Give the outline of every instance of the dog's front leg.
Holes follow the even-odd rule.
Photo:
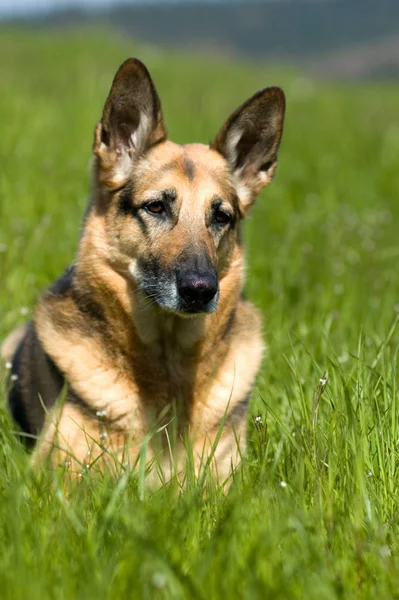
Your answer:
[[[48,416],[48,422],[40,438],[32,457],[34,466],[38,466],[48,460],[53,468],[60,468],[73,478],[79,478],[87,472],[100,473],[109,472],[114,475],[119,473],[128,466],[133,467],[138,458],[140,448],[140,444],[134,441],[133,435],[129,435],[117,431],[103,419],[101,414],[96,418],[84,413],[79,406],[71,403],[67,403]]]
[[[197,476],[200,478],[208,470],[218,484],[226,485],[230,485],[234,474],[241,462],[246,450],[246,415],[241,420],[233,423],[228,422],[222,423],[209,434],[205,436],[198,437],[195,441],[193,446],[194,462]]]

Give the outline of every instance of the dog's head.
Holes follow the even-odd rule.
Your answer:
[[[181,314],[209,313],[216,309],[219,293],[219,283],[229,270],[238,243],[240,222],[247,214],[257,194],[272,181],[277,163],[277,155],[283,128],[285,101],[282,89],[275,87],[267,88],[257,93],[231,115],[210,146],[195,144],[181,146],[167,140],[159,98],[147,69],[137,59],[129,59],[121,66],[116,75],[100,121],[96,128],[94,146],[95,164],[96,210],[104,217],[107,240],[107,258],[115,269],[129,274],[139,289],[163,309]]]

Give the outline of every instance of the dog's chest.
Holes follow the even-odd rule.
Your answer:
[[[169,338],[160,340],[158,346],[146,352],[144,356],[135,356],[131,364],[131,371],[132,379],[138,384],[140,400],[144,407],[154,411],[157,415],[162,414],[172,406],[179,408],[187,412],[194,400],[194,396],[198,394],[198,383],[201,370],[201,361],[195,351],[187,351],[175,340]]]
[[[174,410],[189,419],[194,404],[204,399],[212,373],[215,353],[209,351],[205,357],[199,342],[200,332],[194,323],[188,327],[186,321],[179,330],[172,321],[167,321],[154,342],[150,344],[140,343],[136,336],[125,337],[123,345],[112,337],[106,341],[103,335],[93,335],[76,320],[76,326],[68,329],[59,327],[53,314],[42,315],[39,311],[37,318],[40,339],[46,351],[64,374],[68,383],[76,394],[95,412],[105,413],[123,430],[145,429],[148,421],[163,419]]]

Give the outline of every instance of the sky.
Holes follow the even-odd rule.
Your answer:
[[[66,6],[71,6],[83,8],[88,8],[97,6],[104,7],[108,7],[117,4],[144,4],[156,1],[154,0],[0,0],[0,17],[8,17],[16,15],[31,14],[56,8],[62,8]],[[159,2],[166,2],[172,0],[157,0]],[[190,1],[188,0],[176,0],[179,1]]]
[[[0,0],[0,15],[12,16],[14,14],[34,13],[39,11],[51,9],[70,5],[82,7],[103,6],[109,6],[115,3],[110,0]]]

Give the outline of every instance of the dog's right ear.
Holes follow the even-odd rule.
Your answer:
[[[100,180],[111,188],[117,188],[122,186],[128,181],[134,162],[150,148],[156,144],[166,139],[166,131],[163,121],[161,106],[159,98],[152,80],[144,64],[137,59],[130,58],[123,63],[115,75],[111,90],[104,107],[102,118],[96,127],[93,151],[98,160],[99,174]]]

